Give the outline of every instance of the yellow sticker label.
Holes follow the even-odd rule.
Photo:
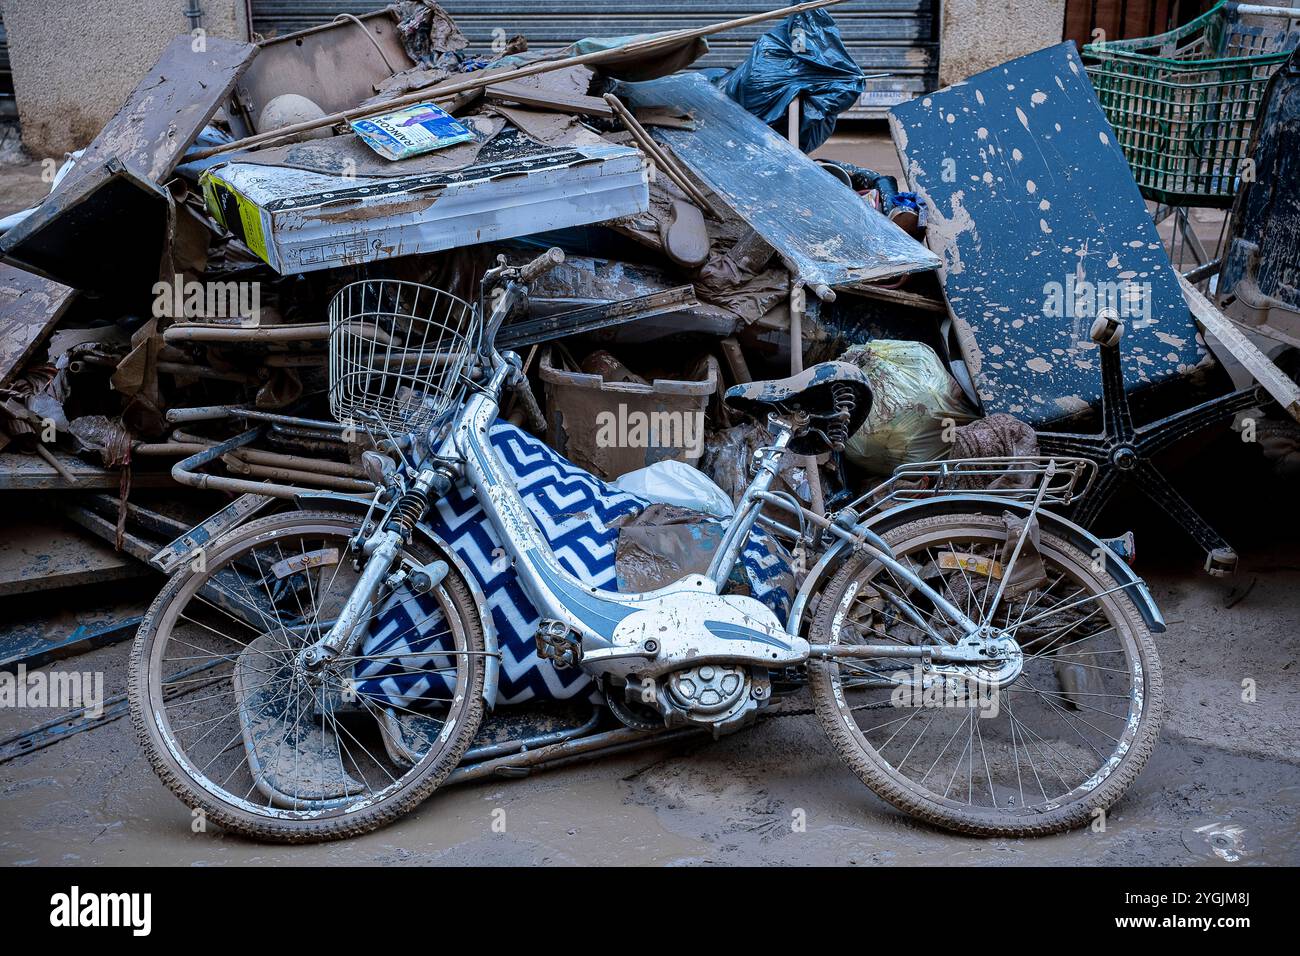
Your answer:
[[[221,224],[230,230],[231,226],[223,212],[222,194],[234,199],[238,213],[241,238],[254,253],[270,265],[274,265],[269,256],[265,235],[263,211],[254,203],[218,176],[208,174],[204,179],[204,193],[209,209]]]
[[[939,565],[942,570],[963,570],[967,572],[974,573],[995,579],[1001,579],[1004,570],[999,562],[973,554],[947,551],[939,553]]]

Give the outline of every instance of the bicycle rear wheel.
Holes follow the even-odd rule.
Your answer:
[[[482,715],[485,666],[482,628],[469,590],[454,570],[423,595],[386,582],[375,600],[362,647],[315,674],[297,664],[298,652],[327,631],[358,577],[349,543],[358,528],[355,515],[329,512],[290,512],[253,521],[210,545],[197,569],[191,564],[170,579],[150,608],[133,645],[128,688],[133,722],[155,772],[184,803],[221,827],[267,841],[304,842],[354,837],[390,822],[430,795],[455,767],[477,731]],[[402,564],[425,566],[439,557],[418,542],[405,549]]]
[[[965,614],[1014,635],[1023,652],[1023,668],[1013,681],[1000,688],[979,665],[959,668],[965,679],[931,671],[915,658],[820,661],[811,665],[811,684],[818,716],[843,760],[882,798],[927,821],[967,834],[1013,836],[1042,835],[1086,824],[1121,796],[1140,771],[1155,744],[1162,707],[1162,680],[1154,642],[1132,598],[1104,564],[1064,539],[1043,530],[1028,565],[1018,561],[1002,600],[993,607],[1005,559],[1014,540],[1000,516],[969,514],[919,518],[883,533],[898,559]],[[812,626],[811,640],[828,644],[891,643],[908,646],[950,643],[958,631],[928,600],[877,560],[861,554],[847,560],[823,592]],[[926,623],[924,629],[897,609],[901,603],[915,609]]]

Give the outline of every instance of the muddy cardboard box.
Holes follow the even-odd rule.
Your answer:
[[[454,171],[390,177],[352,177],[290,167],[236,161],[210,170],[203,178],[204,195],[211,213],[281,275],[311,271],[437,251],[637,214],[648,209],[648,168],[640,152],[623,146],[599,144],[541,151],[526,156],[470,165]]]

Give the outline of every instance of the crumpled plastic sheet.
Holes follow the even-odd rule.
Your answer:
[[[875,398],[867,421],[847,442],[845,452],[850,461],[875,475],[889,475],[901,464],[937,460],[949,457],[953,434],[949,431],[974,419],[977,414],[931,347],[920,342],[882,339],[848,349],[841,359],[861,367],[870,381]]]

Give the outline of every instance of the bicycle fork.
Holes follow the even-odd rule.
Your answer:
[[[365,634],[362,624],[368,620],[380,587],[387,582],[393,590],[403,583],[402,572],[393,568],[411,531],[427,510],[431,492],[444,491],[449,479],[439,470],[427,468],[420,471],[411,486],[391,510],[387,521],[364,541],[361,548],[366,560],[357,582],[330,629],[322,638],[304,648],[298,656],[298,662],[306,673],[317,672],[339,656],[353,653]],[[417,571],[416,591],[422,593],[438,585],[450,570],[445,562],[438,561]]]

